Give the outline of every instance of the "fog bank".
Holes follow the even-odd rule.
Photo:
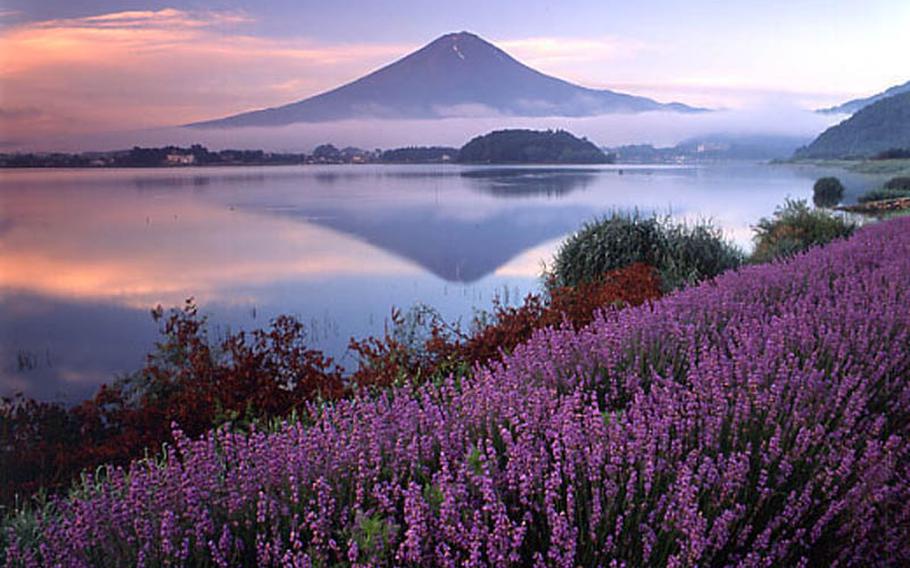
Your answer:
[[[778,135],[813,137],[843,117],[823,115],[790,106],[766,107],[687,114],[660,111],[635,114],[619,114],[590,117],[537,117],[481,116],[412,120],[368,119],[318,123],[302,123],[280,127],[251,127],[227,129],[210,129],[175,127],[115,132],[105,132],[6,142],[1,151],[59,151],[68,152],[121,149],[136,146],[151,146],[203,144],[211,149],[263,149],[269,151],[309,152],[317,145],[329,142],[339,147],[353,146],[365,149],[441,145],[459,147],[476,135],[503,128],[564,129],[604,146],[647,143],[657,146],[670,146],[684,139],[713,133]]]

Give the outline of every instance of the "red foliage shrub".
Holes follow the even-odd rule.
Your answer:
[[[226,420],[254,420],[286,415],[309,400],[338,398],[344,393],[341,370],[319,352],[306,348],[303,324],[285,315],[276,319],[269,329],[231,334],[214,347],[207,337],[205,317],[199,316],[195,305],[189,300],[182,310],[172,310],[166,318],[160,307],[153,311],[153,318],[163,320],[162,339],[142,370],[125,380],[101,387],[95,397],[72,408],[20,398],[5,400],[0,410],[0,503],[10,503],[15,494],[27,495],[42,487],[51,490],[65,487],[85,469],[108,463],[124,463],[150,449],[154,451],[171,438],[171,424],[176,421],[188,434],[197,435]]]
[[[350,347],[360,358],[361,364],[351,378],[354,383],[363,387],[385,387],[404,377],[420,379],[460,368],[464,369],[496,359],[530,338],[535,330],[565,324],[578,328],[590,323],[598,310],[611,305],[640,305],[646,301],[659,298],[661,294],[660,283],[654,269],[644,264],[638,263],[607,273],[599,280],[576,287],[552,288],[548,299],[538,294],[529,294],[521,306],[513,307],[495,304],[492,323],[480,327],[473,335],[466,336],[448,327],[438,318],[431,314],[421,323],[429,329],[429,337],[424,341],[421,349],[415,349],[388,332],[383,339],[372,337],[363,341],[351,340]],[[393,314],[393,327],[406,324],[399,311]]]
[[[499,357],[502,352],[510,352],[518,345],[529,339],[535,330],[565,324],[577,329],[590,323],[598,310],[613,305],[639,305],[647,301],[659,298],[661,294],[660,283],[655,271],[645,264],[637,263],[627,267],[609,272],[596,281],[575,287],[551,288],[549,302],[545,302],[539,295],[529,295],[522,306],[515,308],[498,306],[495,315],[495,323],[482,329],[460,347],[464,358],[473,362],[482,363]]]

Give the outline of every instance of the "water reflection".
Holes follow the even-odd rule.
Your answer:
[[[179,176],[169,176],[137,177],[133,179],[134,186],[140,190],[177,189],[190,188],[202,188],[212,185],[242,184],[246,186],[263,185],[266,180],[266,176],[263,172],[256,174],[240,174],[215,176],[207,175]]]
[[[588,168],[463,168],[455,166],[387,166],[231,168],[198,168],[183,170],[51,170],[0,173],[0,396],[18,389],[46,398],[86,396],[96,384],[140,366],[157,333],[147,311],[156,304],[177,305],[193,295],[217,324],[238,327],[262,326],[277,313],[295,313],[308,325],[314,345],[343,359],[348,336],[381,333],[391,307],[423,302],[436,307],[449,319],[470,318],[474,308],[488,308],[493,296],[504,292],[517,299],[537,286],[542,261],[549,259],[563,236],[591,217],[616,209],[672,211],[674,215],[711,217],[742,245],[748,245],[751,223],[788,197],[808,197],[819,170],[748,165],[710,168],[644,168],[623,166]],[[849,191],[857,193],[878,181],[845,179]]]
[[[115,302],[71,300],[26,292],[7,292],[0,295],[0,310],[3,320],[0,326],[0,394],[7,395],[14,391],[23,391],[42,399],[71,401],[91,396],[100,380],[135,370],[142,365],[144,355],[155,340],[156,328],[147,309],[120,305]]]
[[[301,214],[301,220],[334,229],[411,261],[444,280],[454,283],[474,283],[487,276],[522,252],[570,231],[577,226],[578,219],[584,217],[585,209],[577,207],[555,207],[542,211],[536,208],[518,208],[477,219],[453,217],[439,214],[431,208],[401,212],[392,210],[369,216],[348,216],[339,211],[332,212],[323,210],[321,215],[313,215],[298,211],[282,210],[280,214],[292,217]]]
[[[557,168],[495,168],[463,171],[460,175],[469,181],[470,186],[478,191],[502,198],[531,197],[562,197],[573,191],[587,188],[602,171],[596,170]]]

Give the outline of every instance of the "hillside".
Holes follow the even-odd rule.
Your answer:
[[[587,164],[610,163],[612,159],[592,143],[585,139],[580,139],[565,131],[502,130],[476,137],[460,149],[457,160],[462,163],[521,164],[551,164],[555,163],[566,164]]]
[[[861,110],[845,121],[828,129],[808,146],[797,150],[794,157],[800,159],[821,159],[866,158],[891,149],[900,148],[910,148],[910,92],[883,99]]]
[[[472,33],[463,32],[444,35],[417,51],[368,75],[330,91],[283,106],[248,112],[229,117],[188,125],[195,127],[224,128],[248,126],[277,126],[300,122],[318,122],[357,118],[387,118],[414,119],[486,115],[533,116],[587,116],[610,113],[624,113],[657,110],[688,112],[700,110],[677,103],[662,104],[651,99],[611,91],[585,88],[539,72],[517,61],[504,51]]]
[[[870,97],[854,99],[839,105],[824,109],[819,109],[817,112],[825,114],[852,114],[882,99],[903,93],[910,92],[910,81],[900,85],[894,86],[882,92]]]

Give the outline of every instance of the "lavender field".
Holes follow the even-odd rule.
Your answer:
[[[156,458],[98,472],[66,497],[10,520],[4,539],[7,566],[166,566],[173,565],[376,566],[694,566],[899,566],[910,561],[910,219],[899,219],[862,228],[852,237],[778,263],[748,267],[639,308],[609,309],[583,331],[544,330],[494,368],[478,370],[472,378],[405,388],[309,408],[301,418],[248,434],[222,428],[196,440],[177,434],[178,443]]]

